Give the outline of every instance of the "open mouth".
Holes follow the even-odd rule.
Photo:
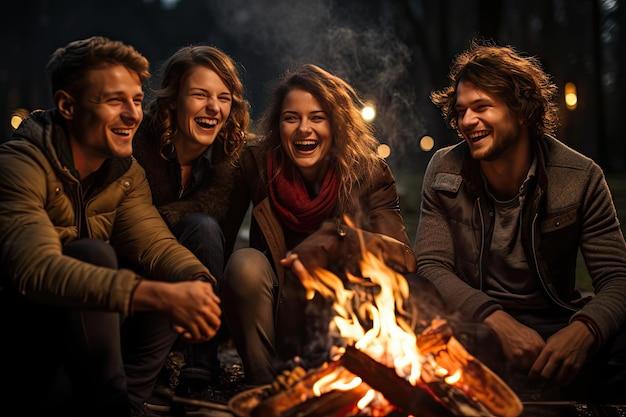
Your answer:
[[[302,152],[306,152],[313,151],[319,144],[319,142],[312,140],[306,140],[304,141],[298,141],[294,142],[294,146],[298,151]]]
[[[202,118],[198,118],[194,120],[197,121],[195,122],[203,128],[214,128],[218,123],[216,119]]]
[[[471,132],[467,135],[471,142],[476,142],[483,139],[489,135],[491,131],[484,130],[479,131]]]
[[[120,136],[129,137],[132,133],[132,129],[112,129],[112,132],[117,135]]]

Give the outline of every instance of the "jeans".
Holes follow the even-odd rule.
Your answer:
[[[292,369],[295,357],[304,368],[318,367],[323,361],[329,360],[330,346],[342,342],[333,338],[328,327],[333,314],[332,306],[333,300],[323,299],[319,294],[307,301],[304,291],[296,277],[287,269],[278,301],[278,279],[268,258],[261,252],[252,248],[244,248],[235,251],[226,265],[222,291],[223,309],[233,340],[243,364],[246,384],[254,386],[271,383],[282,368]],[[439,314],[443,304],[434,286],[428,281],[413,274],[406,274],[414,302],[428,308],[414,314],[413,325],[428,321]]]
[[[575,400],[579,402],[602,403],[623,403],[626,386],[626,326],[623,325],[617,333],[611,339],[606,341],[598,351],[590,353],[574,381],[566,386],[547,386],[527,383],[526,375],[519,376],[519,372],[509,366],[505,371],[505,378],[513,379],[511,384],[519,384],[528,392],[541,398],[548,393],[560,400]],[[548,311],[535,312],[531,311],[518,312],[514,311],[508,311],[511,315],[523,324],[536,330],[545,340],[569,323],[569,314],[565,315]]]
[[[13,403],[26,415],[111,416],[127,416],[137,414],[151,394],[158,375],[177,336],[171,327],[170,319],[162,313],[155,312],[137,313],[131,317],[123,318],[119,313],[73,309],[41,304],[27,299],[11,289],[4,289],[0,303],[4,334],[0,356],[5,361],[2,374],[7,383],[1,392],[0,399],[4,404]],[[117,269],[118,263],[114,249],[104,241],[83,238],[64,247],[64,254],[96,265]]]
[[[224,236],[217,220],[208,214],[202,213],[193,213],[184,218],[174,227],[173,232],[179,242],[192,252],[206,266],[217,281],[216,292],[219,296],[221,283],[223,279],[224,261]],[[185,371],[196,372],[198,377],[204,374],[208,377],[217,375],[220,369],[218,358],[218,351],[219,343],[225,335],[226,329],[223,325],[216,336],[207,342],[196,344],[189,344],[185,346],[185,365],[181,376],[185,377]]]
[[[626,328],[622,328],[615,337],[607,341],[599,351],[591,353],[576,377],[570,384],[563,386],[536,381],[528,381],[527,372],[517,368],[515,363],[506,360],[500,341],[496,333],[484,323],[468,322],[457,316],[450,316],[449,320],[455,336],[470,353],[502,378],[505,383],[524,401],[575,401],[580,403],[615,404],[622,404],[626,387]],[[547,311],[524,312],[508,311],[512,316],[523,324],[536,330],[545,340],[569,322],[569,317],[558,313]]]
[[[276,290],[278,284],[276,275],[267,257],[261,252],[252,248],[243,248],[235,251],[231,256],[225,268],[222,290],[222,306],[225,318],[232,338],[236,348],[242,360],[246,384],[251,385],[260,385],[272,382],[276,374],[274,367],[274,362],[276,357],[275,342],[274,309]]]

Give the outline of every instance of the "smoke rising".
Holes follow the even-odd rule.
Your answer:
[[[216,2],[216,7],[211,9],[217,23],[222,24],[218,30],[231,39],[237,39],[238,48],[247,48],[250,52],[262,57],[265,65],[269,65],[275,77],[296,63],[314,63],[343,78],[359,91],[364,99],[375,100],[377,113],[375,124],[379,140],[390,145],[396,155],[403,153],[407,145],[414,149],[414,144],[426,129],[417,110],[415,82],[411,69],[411,50],[394,35],[392,18],[391,23],[383,22],[383,17],[394,15],[394,2],[371,2],[360,0],[351,5],[327,0],[297,0],[285,1],[259,0],[252,2],[241,0],[232,0],[228,2]],[[246,68],[247,72],[255,72],[256,68]]]

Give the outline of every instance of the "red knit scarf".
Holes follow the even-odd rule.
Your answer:
[[[299,171],[291,165],[287,166],[275,177],[275,161],[268,154],[267,161],[267,169],[269,181],[270,201],[282,223],[295,232],[306,233],[313,231],[325,220],[329,218],[337,202],[339,185],[335,172],[334,167],[330,166],[325,177],[319,194],[311,200],[303,179]]]

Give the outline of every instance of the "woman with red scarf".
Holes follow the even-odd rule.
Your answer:
[[[361,250],[356,228],[347,225],[344,219],[348,218],[361,229],[368,247],[383,255],[387,264],[402,273],[415,272],[415,259],[401,215],[394,177],[388,165],[377,153],[378,141],[373,134],[371,126],[361,118],[362,101],[355,90],[343,80],[314,65],[306,64],[286,74],[275,88],[270,105],[260,121],[261,139],[248,145],[241,158],[230,214],[235,218],[226,234],[235,233],[251,201],[253,206],[250,233],[250,247],[236,250],[230,258],[224,272],[222,304],[231,335],[242,360],[247,384],[253,386],[271,382],[285,362],[298,356],[305,367],[328,358],[328,322],[331,310],[326,301],[306,302],[298,275],[316,266],[344,275],[346,270],[357,273]],[[319,334],[313,334],[320,322]]]

